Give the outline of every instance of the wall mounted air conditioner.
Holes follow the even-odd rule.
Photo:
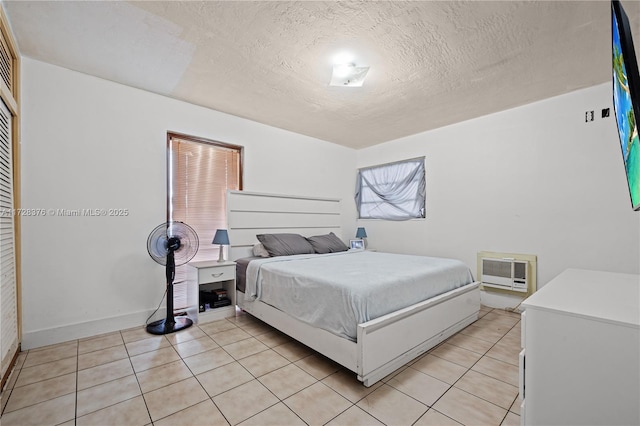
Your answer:
[[[526,293],[528,290],[528,260],[517,260],[513,258],[491,258],[481,257],[481,282],[483,286]]]

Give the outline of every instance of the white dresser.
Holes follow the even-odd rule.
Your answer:
[[[522,303],[525,310],[522,315],[522,351],[520,359],[520,388],[524,399],[521,409],[521,423],[527,425],[640,425],[640,276],[636,275],[573,269],[567,269]]]

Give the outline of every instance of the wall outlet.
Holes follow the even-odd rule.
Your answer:
[[[592,110],[590,111],[586,111],[585,114],[585,122],[589,122],[594,121],[594,111]]]

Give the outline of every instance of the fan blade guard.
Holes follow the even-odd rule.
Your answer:
[[[164,223],[159,225],[150,233],[147,243],[148,252],[153,260],[162,265],[166,265],[170,239],[175,238],[179,240],[178,248],[174,251],[175,265],[178,266],[185,264],[191,260],[197,252],[199,245],[199,240],[194,229],[182,222],[173,221]]]

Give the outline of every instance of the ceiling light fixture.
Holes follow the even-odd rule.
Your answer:
[[[370,67],[358,67],[353,63],[343,63],[334,65],[331,79],[330,86],[353,87],[362,87],[365,78],[368,72]]]

